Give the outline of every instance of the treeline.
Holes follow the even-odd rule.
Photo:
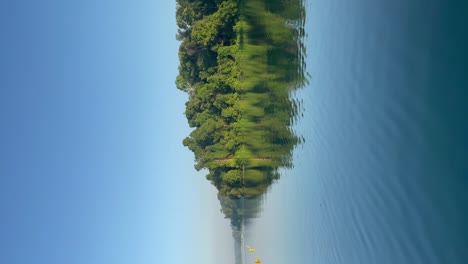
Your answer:
[[[251,0],[247,1],[229,0],[177,0],[177,8],[176,15],[178,27],[177,39],[181,41],[179,52],[180,65],[176,83],[177,88],[190,94],[185,113],[189,124],[194,129],[182,143],[194,152],[196,169],[208,169],[207,177],[219,190],[221,203],[227,216],[237,212],[236,205],[221,197],[235,198],[256,196],[262,194],[274,180],[279,178],[278,168],[291,166],[292,150],[300,142],[300,138],[291,131],[291,126],[299,107],[290,97],[293,90],[303,85],[304,79],[302,65],[302,31],[303,10],[302,3],[297,0]]]

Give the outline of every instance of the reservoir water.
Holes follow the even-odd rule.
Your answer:
[[[295,125],[294,130],[304,137],[304,143],[294,151],[294,168],[282,171],[280,180],[275,183],[263,197],[263,210],[259,217],[251,221],[245,232],[246,243],[255,246],[255,255],[247,253],[246,263],[253,263],[254,257],[261,257],[263,263],[393,263],[468,263],[468,68],[468,1],[419,0],[362,0],[350,1],[328,0],[309,0],[304,2],[306,8],[305,41],[307,53],[306,68],[310,76],[308,84],[294,94],[302,104],[302,116]]]

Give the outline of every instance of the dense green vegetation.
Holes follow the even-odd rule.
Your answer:
[[[177,0],[176,16],[178,27],[177,39],[181,41],[179,52],[180,65],[176,83],[177,88],[189,94],[185,112],[190,127],[194,128],[190,135],[182,143],[194,152],[196,170],[208,169],[207,179],[220,190],[218,196],[226,217],[230,218],[234,227],[240,225],[239,219],[254,215],[256,210],[247,210],[245,206],[246,199],[252,199],[265,192],[272,182],[279,177],[278,168],[292,166],[292,150],[302,140],[290,129],[300,106],[291,98],[292,92],[304,84],[303,61],[303,6],[300,0]],[[240,207],[240,197],[244,202]]]

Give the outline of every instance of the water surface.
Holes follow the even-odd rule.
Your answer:
[[[263,214],[252,222],[245,234],[247,243],[256,246],[256,252],[247,256],[247,264],[260,255],[265,263],[466,263],[468,255],[467,201],[468,173],[468,122],[468,77],[466,68],[468,40],[467,22],[468,8],[464,1],[437,1],[407,0],[385,1],[360,0],[356,1],[314,0],[305,2],[307,18],[306,29],[307,68],[311,76],[309,84],[296,94],[303,103],[303,117],[294,128],[305,138],[305,143],[295,151],[294,168],[283,172],[281,178],[263,199]]]

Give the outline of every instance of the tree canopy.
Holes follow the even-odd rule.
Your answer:
[[[301,138],[292,131],[291,127],[301,106],[290,95],[304,84],[303,49],[303,8],[301,0],[177,0],[176,20],[178,27],[177,39],[181,41],[179,49],[179,74],[175,81],[176,87],[189,95],[185,111],[189,126],[194,130],[183,140],[183,144],[193,152],[195,157],[195,169],[208,169],[207,179],[219,190],[219,198],[224,212],[234,226],[237,222],[236,217],[245,217],[247,213],[239,211],[237,199],[253,197],[263,194],[275,179],[279,178],[278,168],[292,166],[292,152],[295,146],[301,142]]]

